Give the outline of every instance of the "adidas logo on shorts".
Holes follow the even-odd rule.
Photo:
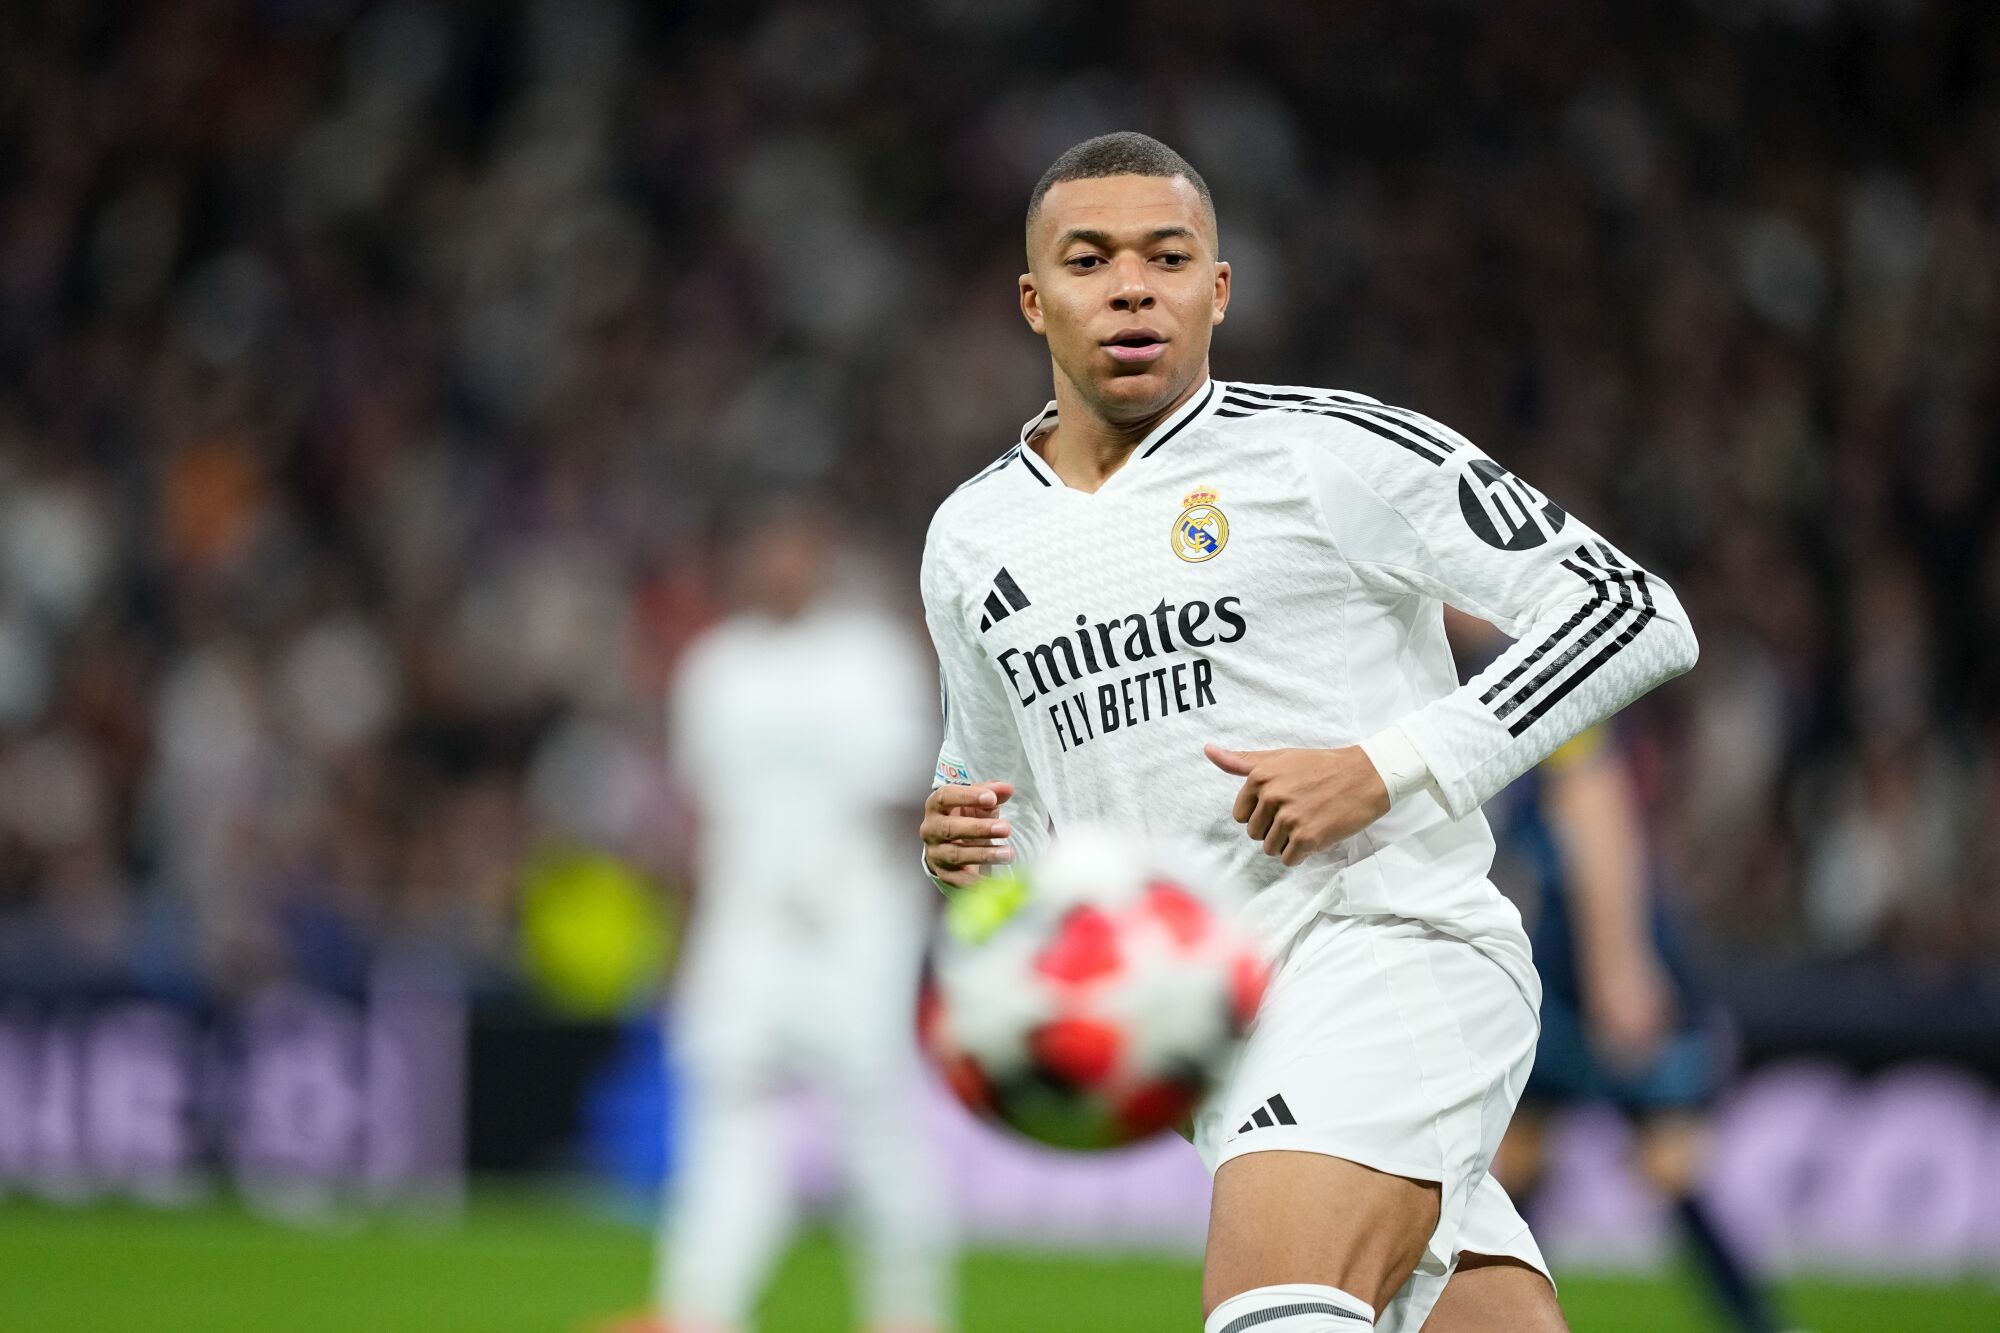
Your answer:
[[[1282,1096],[1274,1094],[1247,1120],[1237,1130],[1238,1134],[1247,1133],[1254,1128],[1281,1125],[1291,1126],[1297,1123]]]

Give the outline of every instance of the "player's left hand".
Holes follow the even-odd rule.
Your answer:
[[[1632,1071],[1643,1069],[1657,1054],[1670,1035],[1675,1017],[1673,990],[1663,966],[1649,948],[1634,948],[1615,957],[1609,949],[1588,955],[1584,981],[1584,1007],[1589,1036],[1599,1055],[1616,1069]]]
[[[1231,814],[1253,840],[1262,842],[1264,851],[1291,867],[1362,830],[1389,811],[1390,799],[1385,782],[1359,745],[1332,749],[1293,748],[1239,752],[1211,743],[1204,747],[1208,759],[1224,772],[1244,779]]]

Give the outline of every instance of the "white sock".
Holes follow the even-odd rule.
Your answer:
[[[1204,1333],[1357,1333],[1374,1325],[1375,1313],[1371,1305],[1335,1287],[1313,1284],[1286,1284],[1261,1287],[1238,1294],[1217,1306],[1204,1324]]]

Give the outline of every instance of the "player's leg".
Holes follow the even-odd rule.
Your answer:
[[[1472,946],[1413,922],[1385,918],[1324,918],[1296,945],[1272,983],[1254,1029],[1228,1079],[1196,1118],[1196,1145],[1217,1172],[1205,1296],[1211,1333],[1252,1317],[1273,1319],[1269,1333],[1350,1328],[1362,1323],[1398,1331],[1418,1330],[1443,1291],[1469,1212],[1531,1063],[1536,1019],[1517,979]],[[1526,1227],[1494,1184],[1512,1228],[1525,1236]]]
[[[795,1205],[785,1176],[784,1125],[773,1095],[748,1075],[710,1069],[688,1079],[685,1130],[680,1141],[678,1174],[661,1231],[656,1299],[673,1333],[733,1333],[745,1327],[757,1297],[791,1231]]]
[[[1313,1285],[1333,1293],[1322,1300],[1341,1309],[1316,1313],[1321,1323],[1300,1322],[1298,1330],[1351,1325],[1357,1315],[1370,1323],[1414,1270],[1439,1219],[1440,1185],[1384,1173],[1341,1158],[1309,1152],[1265,1151],[1234,1157],[1217,1170],[1204,1270],[1203,1313],[1214,1328],[1225,1328],[1240,1315],[1301,1303],[1280,1294],[1266,1299],[1259,1292]]]
[[[1475,1186],[1457,1236],[1460,1249],[1446,1284],[1422,1327],[1428,1333],[1484,1333],[1488,1330],[1506,1330],[1510,1333],[1562,1333],[1566,1328],[1546,1266],[1528,1228],[1500,1183],[1491,1174]]]
[[[1700,1172],[1706,1160],[1708,1138],[1705,1117],[1692,1107],[1641,1111],[1633,1114],[1635,1160],[1643,1176],[1657,1189],[1673,1199],[1692,1193],[1699,1183]]]
[[[880,891],[872,898],[856,895],[849,912],[823,943],[827,957],[814,1027],[822,1070],[839,1102],[839,1129],[844,1158],[849,1227],[858,1264],[858,1290],[864,1325],[872,1333],[932,1333],[950,1326],[955,1237],[925,1122],[925,1090],[913,1022],[923,921],[897,900],[904,884],[899,867],[853,883],[873,883]]]
[[[1738,1248],[1714,1220],[1699,1193],[1699,1175],[1707,1155],[1707,1128],[1704,1117],[1693,1109],[1646,1113],[1636,1121],[1636,1160],[1646,1178],[1674,1204],[1676,1219],[1705,1282],[1738,1333],[1775,1333],[1783,1326],[1768,1292]]]
[[[858,1285],[865,1326],[874,1333],[927,1333],[949,1326],[954,1238],[922,1116],[924,1090],[913,1053],[856,1051],[837,1078],[851,1230],[859,1263]],[[901,1039],[901,1025],[876,1037],[872,1045],[882,1046],[882,1037]]]
[[[1458,1262],[1423,1327],[1426,1333],[1489,1333],[1496,1329],[1511,1333],[1568,1333],[1548,1277],[1516,1257],[1464,1253],[1459,1256]]]
[[[954,1239],[918,1114],[920,1086],[913,1080],[887,1080],[850,1101],[847,1132],[847,1154],[855,1236],[861,1261],[860,1292],[866,1326],[875,1333],[926,1333],[949,1326]]]
[[[1515,1200],[1528,1200],[1539,1186],[1545,1166],[1546,1116],[1539,1107],[1525,1104],[1518,1109],[1505,1134],[1491,1166],[1491,1173]]]
[[[1497,1230],[1495,1249],[1514,1249],[1517,1253],[1460,1252],[1436,1302],[1412,1277],[1439,1221],[1440,1185],[1377,1172],[1342,1159],[1306,1153],[1262,1152],[1235,1158],[1218,1171],[1204,1278],[1205,1333],[1227,1333],[1255,1316],[1283,1333],[1316,1333],[1377,1323],[1386,1328],[1422,1328],[1428,1333],[1567,1333],[1555,1292],[1524,1224],[1491,1180],[1482,1186],[1498,1196],[1513,1235]],[[1461,1238],[1479,1245],[1486,1233],[1481,1197],[1468,1208]]]

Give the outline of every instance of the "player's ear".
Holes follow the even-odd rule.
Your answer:
[[[1018,278],[1020,307],[1024,318],[1032,330],[1039,335],[1045,335],[1044,319],[1039,302],[1039,292],[1035,285],[1033,273],[1024,273]]]
[[[1211,320],[1212,327],[1223,323],[1230,298],[1230,265],[1225,261],[1216,261]]]

